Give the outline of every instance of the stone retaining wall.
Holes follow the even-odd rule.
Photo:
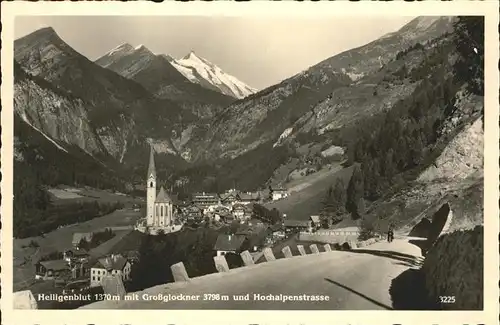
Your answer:
[[[304,232],[300,232],[298,239],[300,241],[318,242],[323,243],[331,243],[329,244],[339,243],[341,244],[348,241],[357,240],[360,233],[359,231],[335,231],[324,231],[313,233]]]

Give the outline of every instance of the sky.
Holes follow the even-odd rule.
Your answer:
[[[149,17],[141,16],[22,16],[15,19],[15,38],[21,37],[43,27],[53,27],[60,37],[73,48],[91,60],[95,60],[117,46],[126,42],[134,46],[142,44],[157,54],[168,54],[175,58],[180,58],[186,55],[192,50],[199,56],[206,59],[220,67],[223,71],[260,90],[277,83],[298,73],[323,60],[349,49],[364,45],[388,33],[395,31],[415,17],[341,17],[337,16],[309,18],[303,17],[254,17],[162,16]]]

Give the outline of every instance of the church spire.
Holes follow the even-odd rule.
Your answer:
[[[150,157],[148,170],[148,174],[147,176],[149,179],[152,175],[155,179],[156,177],[156,172],[154,158],[154,150],[152,145],[151,144]]]

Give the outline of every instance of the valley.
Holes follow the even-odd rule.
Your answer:
[[[465,231],[483,225],[484,151],[484,119],[483,48],[474,47],[475,56],[471,56],[470,37],[479,38],[477,17],[417,17],[399,29],[359,47],[335,54],[265,89],[253,88],[194,51],[177,60],[169,53],[157,53],[142,45],[122,44],[92,60],[75,50],[51,27],[43,28],[14,41],[14,289],[46,290],[46,282],[35,283],[34,276],[47,277],[50,272],[38,265],[53,252],[79,251],[88,257],[68,258],[74,277],[95,284],[90,273],[105,257],[135,253],[133,258],[125,255],[127,288],[136,291],[175,280],[169,268],[180,260],[195,277],[217,272],[212,258],[225,255],[231,268],[243,266],[239,253],[248,249],[262,261],[265,248],[280,250],[290,244],[297,256],[298,234],[342,229],[354,232],[358,242],[381,237],[395,227],[399,234],[406,234],[424,220],[430,220],[439,208],[448,204],[454,212],[448,232]],[[372,262],[393,273],[394,267],[374,257],[366,258],[346,253],[330,261],[351,260],[356,267]],[[394,245],[413,254],[416,246],[399,239]],[[266,288],[267,278],[263,266],[257,278],[258,287]],[[349,297],[358,308],[374,307]],[[387,293],[371,288],[388,304]],[[330,259],[325,258],[318,274],[326,270]],[[292,267],[297,274],[307,261]],[[273,270],[273,277],[282,277],[282,271]],[[376,244],[385,252],[391,246]],[[95,245],[81,251],[81,245]],[[78,277],[75,265],[82,266]]]

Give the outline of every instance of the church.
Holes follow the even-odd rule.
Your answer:
[[[151,147],[149,164],[147,178],[147,199],[146,222],[146,226],[149,228],[158,229],[162,229],[167,232],[177,231],[177,228],[174,224],[175,216],[173,213],[173,202],[162,186],[157,194],[157,178],[154,157],[154,152],[153,147]]]

